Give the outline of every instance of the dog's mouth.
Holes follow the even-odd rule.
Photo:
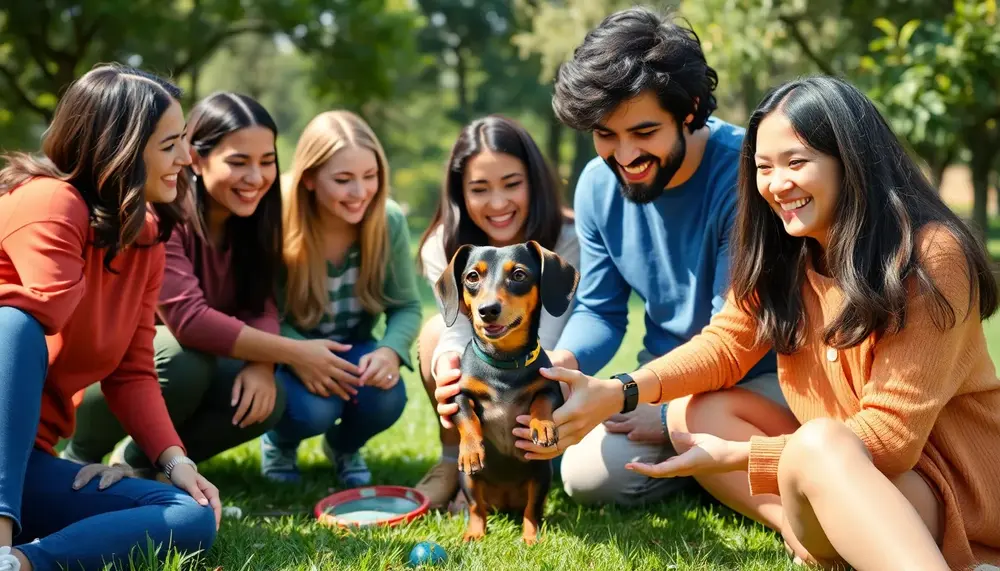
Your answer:
[[[484,335],[488,338],[493,339],[497,339],[504,336],[506,333],[515,328],[522,322],[522,317],[518,317],[512,322],[506,325],[498,324],[484,324],[483,327]]]

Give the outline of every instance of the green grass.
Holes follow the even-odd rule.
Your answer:
[[[550,495],[540,545],[525,547],[520,541],[520,522],[491,515],[488,536],[480,543],[463,545],[464,517],[430,514],[402,528],[344,532],[316,524],[310,512],[317,501],[336,490],[334,474],[320,452],[318,437],[304,443],[300,453],[305,482],[293,487],[272,484],[259,477],[259,453],[256,441],[229,451],[201,465],[202,472],[221,489],[224,505],[241,507],[244,519],[224,519],[216,545],[208,552],[184,561],[174,556],[165,565],[135,564],[132,569],[175,571],[191,569],[284,571],[405,569],[410,549],[419,541],[430,540],[441,544],[449,554],[443,569],[496,570],[586,569],[591,570],[647,569],[768,571],[795,568],[786,557],[779,536],[725,508],[695,489],[668,501],[630,510],[612,507],[586,508],[576,504],[556,485]],[[391,429],[371,440],[362,451],[378,484],[414,485],[439,456],[436,418],[414,372],[403,371],[410,400],[402,417]],[[636,297],[630,303],[630,324],[622,349],[601,374],[633,368],[643,332],[642,305]],[[991,353],[995,361],[1000,354],[1000,320],[985,324]],[[421,284],[426,318],[435,312],[429,288]],[[277,511],[295,515],[270,515]]]

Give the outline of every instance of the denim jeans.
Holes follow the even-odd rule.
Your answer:
[[[268,436],[271,442],[280,448],[289,449],[297,447],[302,440],[324,433],[333,451],[345,454],[357,452],[368,440],[392,426],[401,416],[407,400],[405,386],[401,379],[389,390],[366,386],[358,387],[358,394],[348,402],[337,396],[324,397],[311,393],[289,368],[283,366],[278,369],[276,379],[284,384],[286,395],[286,410],[278,423]],[[356,365],[361,357],[377,348],[372,341],[353,343],[351,350],[337,355]]]
[[[15,521],[15,546],[23,552],[37,571],[55,571],[62,567],[76,569],[101,569],[110,561],[127,564],[131,550],[145,551],[148,539],[158,546],[176,548],[185,552],[210,548],[216,536],[214,513],[210,507],[202,507],[188,495],[175,487],[157,482],[127,478],[102,491],[97,490],[98,478],[79,490],[72,490],[72,483],[81,466],[55,457],[33,446],[40,415],[40,405],[48,358],[44,335],[38,322],[28,314],[12,307],[0,307],[0,412],[0,513]]]

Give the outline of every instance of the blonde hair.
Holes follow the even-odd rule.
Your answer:
[[[329,294],[327,290],[327,264],[323,251],[322,231],[316,195],[302,184],[303,176],[316,171],[342,149],[354,147],[369,149],[375,154],[378,165],[378,188],[360,224],[360,269],[354,292],[365,312],[374,315],[382,314],[388,302],[383,290],[389,241],[385,207],[389,192],[388,184],[389,174],[385,153],[376,135],[362,118],[349,111],[336,110],[322,113],[309,122],[298,141],[290,175],[282,180],[284,241],[283,258],[287,270],[285,311],[296,325],[309,330],[319,323],[329,304]]]

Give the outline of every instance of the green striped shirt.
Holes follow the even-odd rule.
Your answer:
[[[364,310],[355,294],[355,288],[360,268],[360,246],[356,243],[351,246],[343,262],[338,266],[327,263],[327,286],[329,297],[329,305],[319,324],[310,331],[300,330],[284,314],[283,308],[278,308],[284,317],[281,326],[281,335],[298,339],[325,338],[348,343],[378,338],[377,347],[389,347],[400,356],[402,365],[412,369],[411,349],[422,324],[422,304],[416,280],[413,257],[410,250],[410,236],[406,218],[398,204],[390,198],[385,205],[390,247],[384,262],[386,266],[383,287],[384,295],[391,301],[382,315],[370,315]],[[280,305],[284,305],[284,284],[282,283],[277,297]]]

